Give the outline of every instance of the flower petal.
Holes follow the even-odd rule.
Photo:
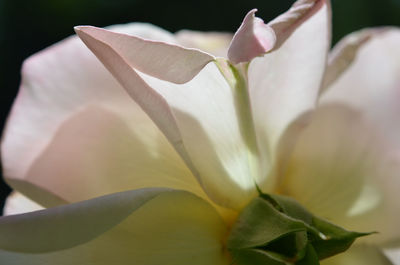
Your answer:
[[[398,226],[400,219],[400,205],[398,201],[398,188],[400,184],[399,174],[400,170],[400,140],[399,136],[400,130],[400,124],[398,116],[399,111],[400,75],[400,52],[398,48],[400,44],[400,30],[395,28],[384,28],[382,33],[374,35],[368,42],[361,47],[356,58],[343,74],[327,89],[320,99],[321,105],[330,102],[339,102],[347,104],[359,110],[367,121],[374,126],[374,130],[379,133],[386,150],[381,155],[386,161],[376,178],[380,188],[384,191],[381,206],[374,211],[354,217],[353,227],[377,227],[383,239],[396,239],[400,238]]]
[[[92,38],[100,41],[113,48],[116,53],[123,55],[123,59],[132,67],[140,71],[160,79],[176,83],[185,83],[192,79],[206,64],[214,59],[214,57],[206,53],[199,50],[185,48],[163,42],[148,40],[138,37],[130,35],[118,33],[99,28],[88,26],[79,26],[74,28],[82,40],[91,48],[93,44]]]
[[[268,26],[272,28],[276,35],[276,41],[274,49],[278,49],[302,24],[308,20],[318,12],[321,12],[321,9],[327,8],[328,9],[324,19],[328,19],[328,21],[323,21],[325,27],[327,22],[330,26],[330,0],[297,0],[291,7],[289,10],[268,23]],[[325,32],[320,32],[322,36],[326,34]],[[309,38],[312,36],[304,36]],[[329,29],[328,36],[330,33],[330,29]]]
[[[258,9],[253,9],[246,15],[241,25],[235,34],[229,47],[228,53],[228,57],[230,61],[236,64],[243,62],[248,62],[257,56],[261,56],[272,49],[274,46],[276,41],[276,37],[274,32],[269,26],[265,25],[262,19],[255,17],[255,13]]]
[[[71,116],[60,126],[53,136],[51,141],[36,159],[27,173],[27,181],[52,192],[67,202],[75,202],[115,192],[146,187],[167,187],[188,190],[202,197],[207,198],[195,178],[175,151],[158,129],[135,103],[125,106],[119,105],[118,112],[110,110],[106,106],[90,105]],[[13,183],[16,187],[39,202],[41,201],[39,197]]]
[[[201,199],[186,192],[176,191],[170,191],[163,189],[145,189],[114,194],[78,203],[26,214],[4,217],[0,219],[0,259],[10,265],[17,264],[80,264],[84,265],[93,264],[139,264],[202,264],[223,265],[228,264],[228,258],[224,254],[221,241],[226,233],[226,228],[218,215],[212,207]]]
[[[327,259],[322,261],[320,265],[395,265],[398,263],[392,263],[383,253],[380,249],[375,246],[371,245],[364,245],[356,245],[352,247],[347,251],[343,253],[333,257]]]
[[[277,39],[286,39],[279,48],[263,56],[252,60],[248,68],[249,91],[258,143],[262,152],[262,160],[268,161],[274,160],[275,147],[280,136],[290,122],[304,111],[314,107],[325,66],[327,53],[330,43],[330,23],[329,19],[330,13],[328,1],[297,1],[289,11],[271,22],[277,29]],[[267,191],[272,186],[273,178],[267,178],[266,183],[259,183],[260,187]],[[305,13],[299,11],[307,7],[311,9]],[[285,24],[288,28],[286,32],[284,28]],[[292,34],[286,35],[289,31]]]
[[[146,73],[136,71],[125,59],[125,53],[120,54],[119,52],[143,52],[127,47],[122,49],[118,46],[114,49],[115,40],[110,39],[115,38],[119,39],[117,34],[110,35],[105,31],[100,31],[101,34],[92,34],[93,30],[86,31],[84,27],[80,33],[85,42],[120,82],[128,92],[161,129],[199,180],[208,195],[216,202],[223,206],[237,209],[244,206],[256,193],[253,176],[253,169],[249,162],[254,156],[249,149],[246,142],[247,138],[241,133],[237,102],[239,92],[230,86],[214,62],[208,64],[191,80],[184,84],[176,84],[156,78]],[[162,60],[163,56],[156,57],[152,54],[146,54]],[[176,60],[185,61],[186,57],[176,58]],[[181,56],[191,56],[189,53]]]
[[[106,70],[97,59],[77,37],[71,37],[33,56],[24,63],[22,74],[23,79],[18,97],[14,105],[2,139],[2,162],[7,182],[13,187],[46,207],[82,200],[109,193],[130,189],[152,186],[162,186],[186,189],[185,186],[195,193],[200,189],[190,172],[161,133],[153,123]],[[153,26],[145,24],[129,24],[122,26],[113,26],[112,30],[139,34],[149,38],[156,38],[166,41],[174,41],[173,35]]]
[[[359,50],[365,45],[373,38],[379,38],[380,35],[388,30],[388,28],[373,28],[369,29],[365,29],[351,34],[342,39],[334,48],[329,55],[327,68],[324,77],[322,85],[320,91],[320,95],[342,75],[347,69],[347,68],[351,66],[357,55]]]
[[[43,209],[43,207],[26,197],[20,193],[15,191],[14,191],[7,197],[3,210],[3,214],[6,215],[11,215],[30,212],[39,210]]]
[[[215,56],[218,56],[226,58],[227,56],[227,52],[228,48],[233,36],[231,33],[225,32],[204,32],[188,30],[181,30],[175,33],[175,37],[179,44],[185,47],[194,48],[201,49],[199,50],[205,51]]]
[[[400,147],[400,139],[398,136],[400,132],[400,122],[398,122],[398,113],[400,110],[399,98],[400,92],[400,51],[398,48],[400,44],[400,30],[395,28],[385,28],[383,32],[375,35],[364,45],[360,49],[356,58],[344,73],[329,87],[320,100],[322,102],[343,102],[361,110],[363,113],[380,131],[390,143],[390,145],[396,145],[396,149]],[[348,38],[352,38],[351,34]]]
[[[311,116],[303,116],[302,119],[308,119],[308,125],[299,128],[298,124],[290,128],[282,138],[281,146],[286,154],[280,162],[278,173],[279,177],[278,191],[295,198],[313,213],[350,230],[356,230],[365,232],[378,231],[378,233],[362,240],[378,243],[399,238],[397,226],[399,220],[398,207],[390,203],[393,199],[394,191],[389,192],[387,185],[391,180],[386,173],[387,159],[385,155],[385,148],[374,128],[367,124],[360,113],[344,105],[337,104],[327,105],[319,107]],[[288,144],[284,141],[294,141],[294,145]],[[399,187],[393,181],[392,186]]]
[[[309,119],[308,124],[299,131],[294,145],[287,155],[286,160],[279,173],[278,191],[297,200],[314,214],[332,221],[335,223],[343,217],[355,201],[361,192],[362,185],[369,168],[370,155],[367,148],[371,137],[367,134],[360,134],[366,130],[358,113],[344,106],[338,105],[323,106],[313,112],[311,118],[306,116],[301,117]],[[290,134],[291,126],[282,139],[282,145],[293,136]]]
[[[400,263],[400,249],[398,248],[394,248],[390,249],[385,249],[384,252],[387,257],[392,261],[394,265],[399,265]]]

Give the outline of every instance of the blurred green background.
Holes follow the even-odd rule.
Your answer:
[[[73,26],[78,25],[92,25],[101,27],[113,24],[124,23],[135,21],[149,22],[173,32],[183,28],[206,31],[229,31],[234,32],[239,26],[244,15],[252,8],[258,8],[257,16],[263,18],[266,22],[288,9],[294,0],[262,0],[226,1],[222,0],[182,1],[171,0],[167,1],[135,0],[0,0],[0,27],[1,67],[0,76],[1,98],[1,117],[0,124],[2,128],[18,88],[20,79],[20,68],[23,60],[32,54],[74,33]],[[400,0],[332,0],[333,18],[333,42],[337,42],[344,35],[361,28],[384,25],[393,25],[400,26]],[[0,184],[0,209],[9,189],[1,179]]]

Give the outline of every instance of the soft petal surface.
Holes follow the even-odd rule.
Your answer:
[[[390,249],[385,249],[384,252],[387,257],[392,261],[394,265],[399,265],[400,263],[400,249],[398,248],[394,248]]]
[[[47,207],[69,202],[73,202],[123,190],[153,186],[173,187],[181,189],[200,190],[194,178],[160,131],[140,108],[77,37],[71,37],[31,57],[24,63],[21,87],[6,127],[2,142],[2,161],[6,180],[12,186]],[[145,24],[129,24],[124,26],[113,26],[112,30],[138,34],[148,38],[155,38],[165,41],[174,41],[173,35],[155,27]]]
[[[119,191],[148,187],[168,187],[189,190],[206,198],[199,184],[169,143],[146,115],[134,103],[121,109],[117,112],[98,105],[90,105],[66,119],[53,136],[52,140],[38,157],[27,173],[29,182],[35,183],[54,193],[67,202],[75,202]]]
[[[145,189],[114,194],[78,203],[26,214],[3,217],[0,222],[1,245],[0,259],[8,264],[80,264],[84,265],[89,264],[152,264],[201,264],[221,265],[228,264],[228,259],[223,250],[221,241],[225,235],[226,229],[221,219],[212,207],[201,199],[186,192],[157,189]]]
[[[7,197],[3,210],[3,215],[10,215],[24,213],[35,211],[43,209],[43,207],[25,196],[18,192],[14,191]]]
[[[232,33],[224,32],[204,32],[188,30],[180,30],[174,34],[176,39],[178,43],[185,47],[196,48],[209,53],[213,55],[226,58],[227,56],[227,52],[228,48],[233,36]]]
[[[369,245],[357,245],[352,247],[347,251],[343,253],[333,257],[327,259],[322,261],[320,265],[396,265],[399,263],[392,263],[383,253],[380,249],[375,246]]]
[[[400,122],[397,114],[400,110],[399,97],[400,99],[400,51],[398,48],[400,44],[400,30],[393,28],[387,28],[381,33],[376,35],[361,47],[356,58],[343,74],[329,87],[320,100],[322,102],[343,102],[360,109],[363,113],[374,125],[379,127],[381,131],[390,142],[400,148],[400,139],[398,136],[400,132]]]
[[[254,170],[249,161],[254,157],[247,145],[247,140],[241,131],[239,118],[241,109],[238,102],[240,94],[226,80],[214,62],[209,63],[191,80],[184,84],[176,84],[156,78],[149,73],[145,73],[135,70],[126,58],[126,51],[143,53],[143,51],[129,49],[130,42],[126,42],[127,47],[122,48],[123,42],[114,47],[115,39],[122,40],[127,36],[120,38],[114,34],[110,35],[107,31],[100,30],[93,34],[93,28],[87,31],[86,28],[81,28],[80,34],[84,41],[120,82],[128,92],[149,115],[175,147],[192,171],[198,178],[208,195],[221,205],[233,208],[241,208],[256,194],[253,175]],[[190,54],[186,54],[175,59],[185,61]],[[146,54],[155,58],[154,54]],[[193,70],[187,69],[183,72]]]
[[[280,164],[278,172],[279,178],[278,191],[294,198],[316,215],[327,219],[350,230],[367,232],[377,231],[380,233],[362,239],[377,243],[396,239],[399,235],[397,226],[399,219],[397,208],[392,208],[392,204],[394,193],[388,190],[385,167],[387,162],[384,153],[385,149],[375,129],[363,120],[363,116],[358,112],[344,105],[321,105],[317,110],[309,115],[304,115],[290,127],[282,139],[281,146],[287,154],[281,156]],[[293,146],[284,141],[292,141],[295,137]]]
[[[276,40],[276,36],[273,30],[268,26],[264,24],[263,20],[255,16],[256,9],[253,9],[246,15],[241,25],[235,34],[230,45],[228,52],[228,56],[229,60],[235,64],[243,62],[248,62],[252,59],[258,56],[261,56],[272,49],[274,47]]]
[[[398,114],[400,110],[399,98],[400,94],[400,49],[400,30],[393,28],[384,28],[382,33],[376,34],[365,44],[359,50],[355,59],[347,69],[322,95],[320,100],[321,104],[332,102],[341,102],[349,105],[359,110],[367,121],[375,127],[385,145],[386,152],[381,154],[387,160],[378,176],[382,188],[385,192],[384,207],[379,208],[374,218],[366,216],[360,216],[354,226],[359,225],[368,221],[375,222],[379,221],[380,225],[378,230],[398,238],[400,237],[398,226],[400,215],[400,206],[398,198],[398,192],[400,185],[399,173],[400,169],[400,142],[399,138],[400,126]],[[383,217],[385,212],[390,213]]]
[[[371,29],[366,29],[350,34],[345,37],[337,44],[335,46],[329,55],[327,68],[325,72],[323,82],[320,90],[320,94],[324,93],[328,87],[329,87],[346,71],[348,67],[350,67],[357,56],[358,52],[364,45],[368,44],[368,41],[374,38],[378,38],[390,28],[369,28]]]
[[[324,6],[330,9],[330,1],[328,0],[297,0],[288,11],[284,13],[268,23],[268,26],[272,28],[275,33],[276,37],[276,42],[273,49],[279,48],[291,35],[301,24],[310,19],[310,17],[314,16],[316,12],[320,12],[320,9],[324,7]],[[330,20],[330,11],[329,9],[327,15]],[[330,31],[327,33],[330,34]]]
[[[301,3],[308,2],[315,9],[305,19],[301,19],[291,26],[292,33],[284,38],[285,40],[279,48],[261,57],[252,60],[248,69],[248,78],[250,99],[252,107],[257,138],[263,161],[272,161],[274,157],[275,147],[280,136],[290,122],[305,110],[313,108],[324,71],[327,53],[330,43],[330,23],[329,19],[330,13],[329,4],[325,1],[297,1],[291,10],[277,19],[274,23],[297,13],[292,10],[297,6],[301,6]],[[268,178],[266,183],[259,184],[267,192],[271,187],[274,178]],[[277,38],[280,38],[278,33]]]

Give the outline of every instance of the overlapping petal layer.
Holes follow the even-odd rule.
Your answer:
[[[222,247],[222,241],[226,233],[225,225],[213,207],[203,200],[187,192],[162,189],[144,189],[113,194],[87,201],[25,214],[3,217],[0,222],[0,229],[2,236],[0,240],[0,260],[10,265],[23,264],[84,264],[143,264],[206,264],[217,265],[228,264],[228,259]]]
[[[126,35],[116,35],[108,31],[100,29],[80,27],[78,32],[85,42],[113,74],[160,128],[175,147],[192,171],[198,178],[208,195],[221,205],[233,208],[243,207],[255,194],[253,171],[248,160],[254,156],[247,146],[245,137],[242,135],[238,115],[241,110],[237,106],[234,89],[228,83],[214,62],[209,63],[191,80],[184,84],[173,84],[178,80],[161,80],[162,76],[154,73],[140,72],[134,69],[138,63],[147,64],[151,62],[137,61],[132,65],[130,59],[134,57],[133,53],[144,53],[136,47],[132,47],[126,55],[127,50],[119,48],[131,44],[131,37]],[[199,68],[188,65],[181,65],[179,69],[182,76],[189,80],[192,72]],[[175,59],[185,61],[191,56],[192,50],[186,50],[185,54],[175,55]],[[144,70],[151,66],[140,64],[139,69]],[[157,59],[162,61],[163,56]],[[150,57],[156,55],[146,54]]]
[[[157,127],[127,94],[77,37],[72,37],[43,51],[27,60],[24,65],[22,76],[23,80],[19,94],[8,121],[2,144],[2,154],[4,173],[9,183],[14,187],[45,206],[52,206],[67,202],[73,202],[124,190],[145,187],[163,186],[190,190],[196,193],[201,190],[195,179]],[[133,33],[149,38],[155,38],[165,41],[175,41],[173,35],[155,27],[144,24],[130,24],[125,26],[113,26],[112,30]]]
[[[261,154],[261,161],[274,161],[275,147],[280,136],[290,122],[303,112],[314,107],[323,74],[330,42],[330,10],[328,4],[324,1],[318,1],[316,8],[307,20],[302,20],[286,24],[292,34],[286,35],[285,39],[280,48],[263,56],[252,60],[248,69],[248,85],[258,143]],[[266,191],[272,190],[273,178],[269,177],[266,182],[259,185]],[[287,14],[283,14],[280,20],[284,21],[293,19],[293,10],[289,10]],[[288,34],[283,29],[280,34]]]
[[[398,135],[400,131],[398,113],[399,109],[400,77],[400,52],[398,48],[400,44],[400,31],[392,27],[366,31],[373,33],[368,41],[360,47],[352,63],[347,68],[322,94],[319,104],[325,104],[331,102],[340,102],[358,110],[366,121],[370,124],[379,135],[384,149],[380,155],[380,159],[384,161],[375,177],[374,186],[382,191],[381,204],[370,213],[360,214],[352,219],[351,226],[361,228],[374,227],[383,235],[387,235],[386,239],[395,239],[399,237],[399,232],[397,228],[400,218],[400,206],[398,202],[398,190],[400,186],[399,169],[399,152],[400,144]],[[358,37],[365,32],[359,32],[347,37],[344,41]]]

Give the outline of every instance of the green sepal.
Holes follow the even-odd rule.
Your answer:
[[[264,194],[261,193],[260,196],[252,200],[249,205],[244,208],[233,227],[227,242],[227,247],[232,255],[235,264],[245,265],[262,264],[283,264],[308,265],[319,264],[319,260],[329,257],[347,250],[358,236],[359,237],[368,235],[372,233],[365,233],[351,232],[313,215],[297,202],[293,199],[285,196]],[[269,263],[255,263],[270,259]]]
[[[286,265],[286,263],[275,258],[267,252],[262,250],[256,249],[241,249],[232,253],[233,263],[231,264],[240,265]]]
[[[302,221],[291,218],[275,209],[269,202],[259,197],[257,197],[251,201],[249,205],[244,208],[233,227],[227,242],[227,248],[231,250],[237,249],[256,248],[267,244],[274,240],[276,240],[288,234],[300,231],[306,231],[306,227]]]
[[[319,260],[319,258],[314,248],[311,244],[307,244],[306,249],[305,256],[300,260],[295,263],[295,265],[320,265]]]
[[[315,238],[311,241],[314,247],[319,258],[320,259],[324,259],[345,251],[350,247],[357,238],[369,235],[375,233],[363,233],[348,231],[327,221],[320,218],[314,216],[313,221],[313,226],[323,233],[326,237],[325,239]]]

